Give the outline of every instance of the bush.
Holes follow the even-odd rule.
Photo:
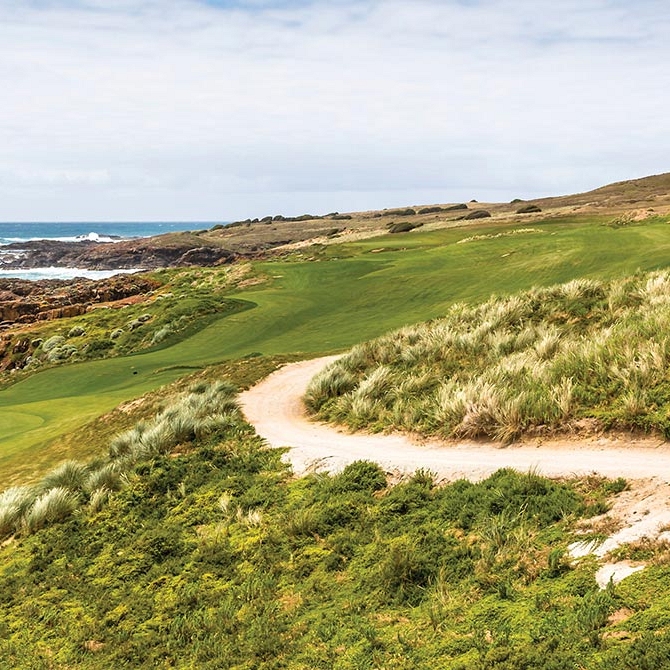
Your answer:
[[[60,346],[65,342],[65,338],[58,335],[54,335],[42,343],[42,350],[45,352],[49,352],[55,348]]]
[[[344,468],[342,472],[332,478],[331,485],[332,490],[340,493],[345,492],[366,492],[371,493],[385,488],[387,484],[387,480],[386,475],[379,465],[370,461],[355,461]]]
[[[416,211],[411,208],[407,208],[403,209],[388,210],[386,213],[387,216],[412,216],[416,215]]]
[[[473,220],[487,218],[491,217],[490,211],[482,210],[475,210],[464,216],[464,220]]]
[[[532,205],[528,205],[518,208],[516,211],[517,214],[538,213],[542,211],[540,207],[530,204]]]
[[[395,223],[389,226],[389,233],[399,233],[408,232],[424,225],[420,223],[400,222],[401,223]]]

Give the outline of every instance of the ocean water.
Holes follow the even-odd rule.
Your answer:
[[[33,240],[76,241],[92,240],[101,243],[113,243],[120,240],[152,236],[172,232],[209,228],[217,222],[192,222],[38,222],[22,223],[0,222],[0,277],[22,278],[32,280],[49,278],[68,279],[75,277],[87,277],[93,279],[105,278],[129,270],[109,271],[96,271],[73,268],[33,268],[28,270],[16,269],[2,269],[2,245]]]

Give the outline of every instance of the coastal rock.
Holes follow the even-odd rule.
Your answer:
[[[217,265],[230,262],[236,257],[235,253],[216,245],[205,245],[195,234],[173,236],[175,239],[159,237],[124,241],[112,244],[102,244],[90,241],[66,242],[51,240],[39,240],[3,245],[0,260],[0,267],[8,269],[47,267],[77,268],[95,270],[115,270],[142,269],[147,270],[170,267],[197,265]]]
[[[23,368],[29,363],[34,352],[41,346],[44,352],[55,352],[49,360],[62,360],[73,355],[77,348],[66,342],[64,337],[56,335],[43,342],[41,338],[31,339],[21,334],[20,327],[15,333],[12,326],[82,315],[90,309],[107,303],[111,304],[149,294],[159,286],[158,282],[145,277],[125,274],[98,281],[88,279],[31,281],[19,279],[0,279],[0,331],[4,331],[0,337],[0,372]],[[84,332],[81,327],[74,327],[68,334],[72,338],[81,336]]]

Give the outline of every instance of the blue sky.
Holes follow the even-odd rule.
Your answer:
[[[656,0],[551,0],[404,0],[273,1],[269,0],[78,0],[0,1],[0,148],[0,220],[228,220],[269,214],[338,211],[464,200],[506,200],[581,191],[617,180],[669,171],[670,19],[666,3]]]

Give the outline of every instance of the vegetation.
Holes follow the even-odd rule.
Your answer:
[[[252,383],[288,358],[357,347],[313,383],[308,399],[315,410],[353,425],[418,427],[429,433],[495,436],[510,440],[522,430],[549,430],[585,416],[605,424],[668,431],[667,329],[670,313],[670,274],[665,273],[670,245],[666,218],[614,221],[608,216],[545,218],[522,230],[488,220],[341,244],[286,251],[284,257],[240,269],[172,270],[158,275],[170,296],[122,310],[103,310],[50,325],[40,336],[45,363],[0,392],[0,651],[0,670],[124,667],[337,670],[375,668],[481,670],[639,670],[664,668],[670,655],[670,548],[660,541],[618,547],[612,558],[644,560],[649,566],[615,587],[596,588],[594,557],[572,562],[566,550],[572,541],[596,539],[598,525],[585,536],[581,521],[607,509],[609,498],[626,488],[625,480],[550,481],[533,474],[501,470],[485,481],[439,484],[424,470],[394,485],[375,464],[357,461],[340,472],[293,479],[278,450],[267,449],[237,411],[232,389]],[[107,343],[84,361],[86,341]],[[397,328],[401,330],[363,345],[356,344]]]
[[[128,479],[129,473],[140,464],[159,456],[170,454],[177,447],[211,435],[216,435],[239,421],[233,385],[221,383],[212,386],[201,384],[191,388],[189,392],[173,400],[149,421],[136,424],[133,428],[118,435],[111,442],[107,456],[88,463],[81,463],[74,460],[65,461],[32,486],[13,487],[0,494],[0,540],[15,533],[25,534],[35,531],[52,522],[59,521],[87,505],[96,512],[113,491],[119,490]]]
[[[455,301],[477,302],[489,298],[492,288],[504,295],[535,285],[549,285],[578,277],[609,278],[667,266],[670,250],[667,222],[659,218],[640,225],[615,228],[603,225],[612,216],[590,217],[577,216],[532,223],[542,233],[485,239],[473,244],[458,244],[459,240],[476,235],[495,235],[510,229],[509,225],[485,223],[433,231],[421,230],[351,243],[292,251],[283,259],[258,263],[225,297],[236,301],[236,311],[213,317],[210,323],[196,332],[184,331],[153,349],[126,356],[62,365],[38,371],[0,392],[0,484],[9,485],[6,477],[18,473],[34,480],[62,459],[56,448],[59,439],[122,403],[174,380],[195,369],[260,352],[265,355],[334,352],[405,325],[445,315]],[[213,268],[191,281],[205,283],[225,274],[226,270]],[[268,278],[259,284],[257,275]]]
[[[537,288],[505,298],[493,298],[479,306],[454,305],[445,318],[405,328],[356,347],[313,380],[306,395],[307,405],[321,417],[358,427],[398,428],[451,437],[489,437],[508,442],[529,431],[564,430],[577,419],[594,418],[605,426],[659,431],[670,437],[670,343],[665,335],[670,325],[670,273],[663,271],[607,282],[583,279],[547,288]]]
[[[151,273],[150,277],[159,281],[159,288],[149,294],[109,304],[97,305],[87,313],[81,316],[35,323],[5,332],[5,349],[14,350],[15,369],[1,374],[0,379],[5,385],[40,369],[66,363],[132,354],[150,348],[165,347],[180,340],[204,326],[213,319],[238,309],[236,302],[226,299],[225,294],[241,283],[255,278],[249,264],[215,269],[187,269],[167,270]]]
[[[578,519],[601,509],[610,485],[596,478],[568,484],[503,469],[481,483],[459,482],[437,487],[429,473],[420,471],[400,484],[389,486],[384,472],[370,462],[355,462],[340,473],[292,480],[279,451],[266,449],[232,405],[228,382],[218,387],[198,386],[158,413],[155,419],[117,437],[103,466],[67,463],[42,480],[42,493],[18,529],[23,537],[0,548],[0,667],[12,669],[130,667],[189,668],[458,668],[462,670],[583,667],[596,669],[657,668],[670,652],[670,634],[660,618],[668,604],[657,585],[670,576],[666,552],[657,553],[655,565],[628,583],[637,585],[597,590],[591,559],[572,566],[564,557]],[[197,408],[199,427],[173,428],[161,448],[144,450],[145,436]],[[108,468],[136,450],[119,478]],[[105,491],[83,503],[83,490]]]

